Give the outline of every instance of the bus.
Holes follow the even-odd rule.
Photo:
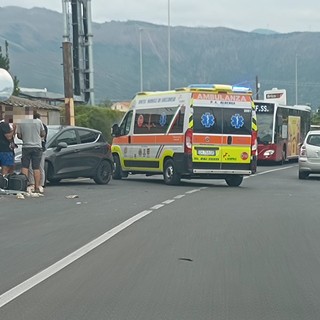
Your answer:
[[[255,106],[253,102],[251,89],[218,84],[195,84],[187,87],[168,91],[140,92],[133,99],[129,110],[124,116],[120,124],[115,124],[112,130],[113,138],[112,149],[115,165],[113,179],[120,179],[130,174],[163,175],[166,184],[179,184],[180,179],[224,179],[229,186],[239,186],[242,182],[244,176],[256,173],[257,132]]]
[[[311,114],[311,108],[306,105],[293,105],[295,106],[282,105],[275,101],[261,100],[254,100],[257,115],[258,135],[258,161],[270,161],[283,163],[288,160],[298,159],[300,146],[310,128]]]

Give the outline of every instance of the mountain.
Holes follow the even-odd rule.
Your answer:
[[[320,91],[320,66],[319,62],[320,42],[320,32],[297,32],[284,34],[272,32],[247,32],[225,28],[209,28],[171,27],[171,88],[186,86],[192,83],[223,83],[249,85],[255,90],[255,80],[257,75],[260,83],[260,100],[263,96],[263,91],[274,87],[287,89],[288,104],[294,104],[296,96],[296,82],[298,89],[298,104],[310,103],[314,108],[319,107]],[[166,90],[168,86],[168,49],[167,26],[135,21],[122,22],[112,21],[104,23],[93,23],[94,80],[96,101],[130,99],[140,88],[140,31],[142,42],[144,90]],[[2,7],[0,11],[0,45],[4,45],[6,39],[9,43],[9,53],[12,73],[17,76],[22,87],[46,88],[51,92],[64,93],[63,84],[62,53],[63,17],[60,13],[41,8],[26,9],[18,7]]]

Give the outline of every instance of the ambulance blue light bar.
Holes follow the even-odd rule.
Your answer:
[[[232,91],[236,93],[252,93],[252,89],[248,87],[236,86],[232,86]]]
[[[193,89],[202,88],[209,88],[211,89],[215,87],[215,85],[213,84],[192,84],[187,87],[189,88],[195,88]]]

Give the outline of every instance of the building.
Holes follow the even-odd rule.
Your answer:
[[[15,96],[11,96],[8,100],[4,101],[0,101],[0,110],[5,112],[5,121],[12,123],[17,123],[24,119],[32,119],[34,111],[36,111],[41,115],[41,119],[45,124],[49,124],[51,125],[56,124],[60,124],[60,107],[51,105],[47,103],[41,101],[31,100]]]
[[[130,107],[130,103],[132,102],[129,101],[124,101],[120,102],[117,102],[113,104],[112,103],[111,109],[113,110],[117,110],[122,112],[126,112],[128,111]]]

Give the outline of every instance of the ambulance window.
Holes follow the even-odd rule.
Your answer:
[[[183,132],[184,116],[184,110],[180,109],[174,121],[170,130],[170,133],[181,133]]]
[[[251,109],[229,108],[225,108],[223,111],[223,133],[226,134],[251,134]]]
[[[132,120],[133,111],[129,111],[122,122],[120,126],[120,135],[128,135],[130,131]]]
[[[194,106],[193,121],[193,129],[195,133],[202,133],[207,134],[211,133],[220,134],[222,133],[222,109],[220,108],[204,107],[200,107]]]
[[[166,133],[169,125],[170,124],[175,113],[178,108],[154,108],[150,109],[146,109],[137,111],[135,118],[134,131],[135,134],[157,134]]]

